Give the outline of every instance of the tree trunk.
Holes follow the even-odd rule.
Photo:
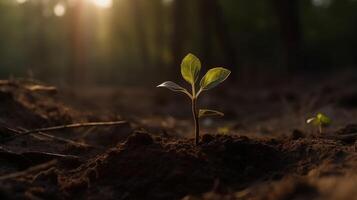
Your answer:
[[[214,32],[212,25],[212,5],[211,0],[200,0],[199,9],[200,7],[200,20],[201,44],[202,56],[202,60],[207,66],[211,66],[213,64],[212,61],[212,45],[211,40],[212,42],[213,37],[212,33]]]
[[[180,64],[182,59],[184,55],[183,49],[184,45],[184,38],[186,33],[187,35],[185,28],[185,16],[184,12],[186,0],[175,0],[173,3],[173,31],[171,48],[173,60],[172,67],[172,74],[171,76],[172,80],[176,80],[179,69]]]
[[[51,64],[49,62],[49,50],[47,44],[45,29],[46,25],[46,20],[42,13],[43,13],[44,8],[43,4],[37,4],[32,11],[38,13],[35,15],[37,22],[38,20],[38,24],[36,27],[36,33],[34,36],[35,39],[32,42],[31,47],[32,45],[29,55],[29,64],[31,69],[34,69],[36,76],[36,78],[45,79],[47,74],[46,71],[50,66],[47,65]]]
[[[138,43],[138,47],[140,52],[141,61],[143,61],[141,63],[147,67],[150,67],[151,65],[147,43],[146,39],[147,35],[145,29],[145,16],[143,15],[144,11],[141,6],[142,2],[141,0],[130,0],[131,6],[131,10],[133,17],[134,23],[134,27]]]
[[[69,78],[70,83],[75,85],[79,85],[83,84],[86,80],[87,76],[85,68],[86,62],[86,56],[84,44],[83,20],[81,21],[84,2],[84,0],[77,0],[75,4],[71,10],[69,14],[70,14],[69,21],[70,19],[70,51],[71,49],[70,62]]]
[[[165,46],[164,31],[164,11],[163,7],[162,0],[155,0],[153,4],[154,8],[155,26],[155,68],[159,69],[164,66],[163,59],[163,51]]]
[[[273,4],[278,20],[280,28],[280,31],[283,49],[283,64],[293,70],[295,70],[303,64],[302,59],[301,48],[302,38],[300,22],[299,15],[299,0],[273,0]]]
[[[210,66],[212,58],[212,42],[213,38],[212,33],[215,33],[224,54],[225,63],[221,63],[231,70],[233,75],[230,79],[234,79],[237,71],[236,54],[236,49],[232,40],[230,33],[229,28],[224,18],[224,14],[222,9],[219,4],[218,0],[201,0],[201,25],[202,23],[201,30],[203,35],[202,40],[202,44],[203,56],[207,61]]]

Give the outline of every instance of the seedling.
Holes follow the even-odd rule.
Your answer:
[[[192,107],[192,111],[195,129],[195,140],[196,146],[199,142],[199,132],[200,134],[199,118],[213,116],[223,116],[223,113],[215,110],[205,109],[201,109],[197,110],[197,100],[200,94],[205,91],[209,90],[215,87],[227,79],[231,72],[225,68],[219,67],[210,69],[202,78],[198,87],[196,83],[198,79],[201,68],[201,62],[196,56],[192,54],[188,54],[183,60],[181,64],[181,73],[184,80],[188,82],[191,86],[191,93],[186,89],[175,83],[171,81],[167,81],[157,86],[158,87],[164,87],[176,92],[181,92],[187,95],[191,99]]]
[[[306,123],[311,124],[314,126],[318,127],[318,132],[321,134],[323,131],[323,127],[325,127],[329,126],[332,122],[332,121],[329,117],[324,114],[320,113],[318,113],[315,117],[309,118],[306,122]]]

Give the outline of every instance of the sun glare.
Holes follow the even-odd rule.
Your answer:
[[[28,0],[16,0],[17,2],[17,3],[21,4],[26,2]]]
[[[53,9],[55,15],[59,17],[62,17],[66,12],[66,8],[63,4],[59,3],[54,7],[54,11]]]
[[[113,4],[113,0],[90,0],[97,6],[103,8],[111,8]]]

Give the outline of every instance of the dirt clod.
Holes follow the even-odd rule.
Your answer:
[[[125,143],[129,146],[134,146],[149,145],[153,143],[154,141],[152,137],[147,133],[139,132],[135,132],[133,135],[129,136],[127,142]]]

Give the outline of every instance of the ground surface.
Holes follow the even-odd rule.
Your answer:
[[[237,86],[228,85],[219,90],[213,91],[210,96],[202,96],[201,106],[225,111],[226,115],[223,119],[211,120],[207,119],[202,121],[202,140],[199,146],[194,146],[191,136],[192,129],[188,101],[182,96],[171,95],[169,91],[144,88],[93,88],[89,90],[57,89],[35,81],[21,80],[0,80],[0,199],[195,199],[264,199],[268,200],[303,199],[321,199],[342,200],[357,199],[357,124],[357,78],[344,74],[332,81],[328,78],[321,78],[319,82],[313,82],[289,79],[256,85],[243,82]],[[94,121],[126,121],[119,125],[99,127],[67,129],[58,131],[19,135],[27,130],[58,125]],[[314,128],[308,127],[305,123],[306,118],[319,111],[325,112],[334,119],[333,125],[325,129],[323,134],[317,134]]]

